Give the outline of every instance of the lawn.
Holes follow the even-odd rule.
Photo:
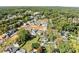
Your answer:
[[[37,37],[32,39],[32,40],[26,42],[26,43],[22,48],[26,50],[28,52],[30,52],[32,48],[32,43],[34,43],[38,42],[38,35]]]
[[[47,53],[51,53],[52,52],[54,48],[52,44],[48,44],[46,47]]]
[[[14,36],[5,41],[6,42],[2,45],[9,45],[15,42],[16,42],[16,41],[18,37],[18,35],[14,35]]]

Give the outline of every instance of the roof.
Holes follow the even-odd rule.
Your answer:
[[[31,25],[31,28],[37,30],[42,30],[44,31],[48,28],[43,26]]]
[[[17,44],[13,44],[14,47],[19,47],[19,44],[15,43]]]
[[[5,41],[2,40],[0,40],[0,44],[1,44]]]
[[[2,38],[2,34],[0,37],[0,41]]]
[[[24,27],[24,28],[29,29],[40,30],[44,31],[48,28],[44,26],[32,25],[27,25],[25,26]]]
[[[1,35],[0,36],[0,40],[2,40],[5,35],[5,34]]]
[[[46,18],[42,19],[38,19],[39,22],[48,22],[48,19]]]
[[[16,53],[25,53],[25,50],[23,49],[19,49],[21,50],[16,51]]]
[[[31,29],[44,31],[47,29],[47,26],[35,25],[34,24],[32,25],[29,21],[28,25],[24,25],[23,27],[27,29]],[[38,22],[41,23],[41,22],[46,23],[48,22],[48,19],[46,18],[42,19],[38,19]]]
[[[13,53],[15,53],[16,52],[18,48],[16,47],[11,47]]]

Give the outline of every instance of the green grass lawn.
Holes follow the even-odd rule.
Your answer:
[[[22,48],[26,50],[28,52],[30,52],[32,48],[32,43],[37,43],[38,41],[39,36],[38,38],[38,36],[36,37],[31,40],[26,42],[26,43]]]
[[[51,53],[53,50],[53,45],[52,44],[48,44],[46,47],[47,53]]]

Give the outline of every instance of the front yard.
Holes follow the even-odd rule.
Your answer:
[[[38,36],[34,38],[33,39],[26,42],[26,43],[22,48],[26,50],[28,52],[30,52],[32,48],[32,43],[37,43],[39,38]]]

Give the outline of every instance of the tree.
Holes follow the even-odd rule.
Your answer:
[[[76,52],[77,50],[77,44],[76,37],[70,34],[68,38],[69,42],[69,45],[71,49],[71,52]]]
[[[59,49],[61,53],[64,53],[69,51],[69,43],[68,42],[66,43],[62,42],[64,43],[62,43],[59,45]]]
[[[57,38],[56,37],[53,33],[54,32],[50,33],[48,37],[49,41],[53,41]]]
[[[78,29],[77,28],[74,24],[65,24],[62,28],[63,30],[73,32]]]
[[[32,48],[35,48],[36,49],[40,47],[40,44],[38,43],[32,43]]]
[[[26,41],[30,39],[29,36],[29,32],[22,28],[21,28],[18,33],[19,37],[19,43],[22,44],[26,42]]]

